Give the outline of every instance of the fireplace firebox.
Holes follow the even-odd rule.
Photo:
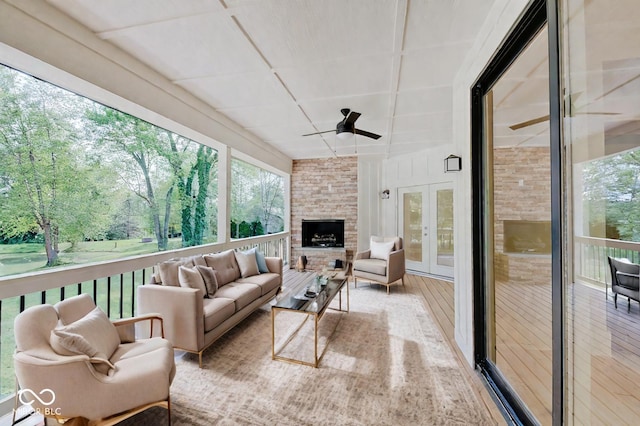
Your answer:
[[[551,221],[534,221],[512,220],[504,220],[504,253],[534,254],[551,254]]]
[[[302,219],[302,247],[314,247],[318,248],[329,247],[344,247],[344,220],[340,219],[331,219],[309,220]]]

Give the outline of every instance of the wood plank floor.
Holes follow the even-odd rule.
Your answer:
[[[454,331],[454,288],[453,283],[428,277],[408,274],[405,277],[405,287],[392,286],[390,292],[399,291],[409,292],[423,297],[425,307],[427,308],[446,341],[456,356],[461,369],[467,378],[478,398],[487,408],[496,425],[507,425],[479,374],[468,364],[455,342]],[[297,273],[290,273],[294,270],[287,270],[284,275],[284,286],[289,287],[302,279],[302,275]]]
[[[627,313],[627,300],[619,300],[619,308],[615,309],[612,298],[605,298],[603,290],[578,283],[570,286],[567,292],[566,339],[567,392],[570,416],[575,424],[635,424],[640,415],[640,309],[637,302],[632,302],[631,312]],[[549,285],[510,282],[496,284],[496,365],[542,425],[551,424],[552,382],[551,290]]]
[[[603,290],[579,283],[570,286],[567,295],[566,348],[568,411],[574,424],[636,424],[640,414],[640,304],[631,302],[631,311],[627,313],[627,300],[620,297],[617,310],[611,297],[605,298]],[[513,283],[497,285],[496,292],[496,347],[497,365],[542,425],[551,424],[552,343],[551,334],[551,286]],[[423,296],[425,304],[453,351],[458,355],[461,366],[498,423],[504,422],[479,375],[467,364],[457,346],[454,337],[454,285],[450,282],[414,275],[406,275],[406,290]],[[391,291],[402,290],[392,287]]]

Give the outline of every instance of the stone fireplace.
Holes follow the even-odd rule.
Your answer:
[[[302,255],[307,257],[307,269],[317,271],[329,266],[334,260],[352,261],[357,242],[358,192],[357,167],[357,156],[347,157],[294,160],[292,165],[291,186],[291,261],[289,267],[294,268],[298,257]],[[339,236],[330,235],[341,233],[331,229],[342,225],[342,242],[339,241]],[[316,231],[303,231],[303,222],[312,228],[316,226]],[[314,234],[318,234],[313,242]]]

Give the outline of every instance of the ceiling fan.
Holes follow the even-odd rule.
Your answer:
[[[344,108],[340,110],[344,117],[341,121],[337,123],[335,130],[330,130],[312,133],[303,135],[303,136],[307,136],[333,132],[335,131],[337,137],[342,138],[348,137],[352,134],[356,134],[375,139],[379,139],[381,135],[355,128],[355,122],[361,115],[359,112],[352,111],[348,108]]]
[[[565,101],[568,101],[568,116],[572,117],[576,115],[619,115],[619,113],[613,112],[580,112],[575,106],[573,102],[576,99],[582,94],[582,92],[578,92],[573,96],[570,94],[566,96]],[[509,126],[510,129],[515,131],[516,130],[534,125],[540,123],[547,121],[551,118],[549,114],[542,116],[538,117],[518,123]]]

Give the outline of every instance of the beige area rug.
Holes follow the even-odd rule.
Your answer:
[[[485,406],[480,403],[457,363],[456,359],[418,296],[398,287],[388,296],[383,287],[365,285],[351,289],[350,312],[346,314],[328,311],[321,324],[321,341],[325,342],[335,326],[325,354],[318,368],[271,360],[271,323],[270,308],[266,306],[254,313],[205,352],[203,362],[205,368],[199,369],[196,355],[188,354],[176,358],[177,372],[172,388],[172,419],[174,425],[440,425],[494,424]],[[152,409],[122,424],[166,424],[166,410]],[[300,331],[301,338],[292,342],[292,348],[313,356],[311,328],[306,325]],[[302,316],[278,315],[278,331],[292,330],[298,326]]]

